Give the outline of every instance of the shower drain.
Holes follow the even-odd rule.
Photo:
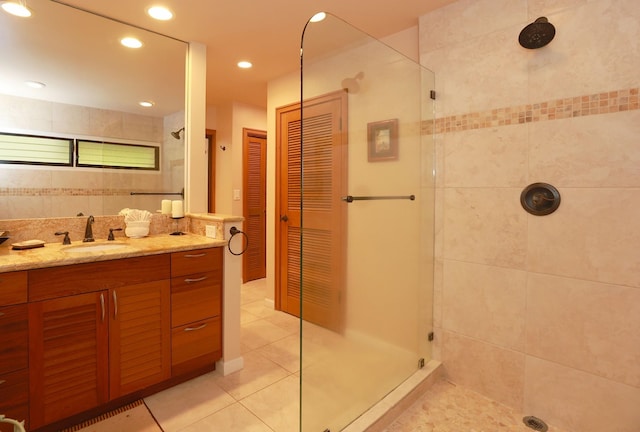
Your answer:
[[[534,416],[527,416],[523,418],[523,423],[528,427],[536,431],[544,432],[548,431],[548,427],[546,423],[542,420]]]

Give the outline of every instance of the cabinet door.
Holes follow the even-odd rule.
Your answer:
[[[0,335],[2,335],[0,343],[0,374],[27,368],[28,362],[28,347],[27,349],[28,333],[27,304],[18,305],[0,308]]]
[[[29,327],[30,349],[29,353],[30,419],[31,428],[36,428],[87,410],[106,402],[108,398],[108,330],[106,292],[96,292],[29,304]]]
[[[7,417],[19,421],[24,421],[28,427],[28,373],[27,369],[23,369],[16,372],[12,372],[4,375],[0,375],[0,412]],[[0,423],[0,432],[14,432],[13,426],[7,423]]]
[[[141,389],[169,378],[171,373],[170,310],[170,280],[159,280],[110,290],[110,318],[109,337],[110,359],[110,398],[113,399]]]

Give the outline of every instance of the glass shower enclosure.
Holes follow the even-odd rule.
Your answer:
[[[298,258],[291,254],[289,284],[298,285],[301,323],[300,428],[303,432],[342,431],[431,359],[434,227],[434,140],[431,132],[434,119],[434,74],[414,61],[336,17],[326,13],[324,20],[307,22],[302,38],[300,122],[289,124],[288,152],[290,167],[299,163],[299,170],[289,168],[289,202],[300,202],[300,214],[289,230],[289,243],[295,247]],[[299,186],[300,197],[292,191]]]

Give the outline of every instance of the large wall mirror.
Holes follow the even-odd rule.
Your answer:
[[[113,215],[123,208],[137,208],[155,212],[163,199],[179,199],[184,189],[185,169],[184,132],[180,130],[185,126],[185,64],[188,46],[185,42],[135,27],[49,0],[28,0],[31,17],[21,18],[0,11],[0,135],[49,137],[69,139],[72,159],[77,159],[76,148],[79,141],[158,148],[156,167],[148,169],[124,168],[74,166],[51,166],[34,163],[0,163],[0,219],[34,218],[75,216],[79,214]],[[143,43],[137,50],[123,46],[120,42],[123,37],[135,37]],[[43,88],[29,87],[28,82],[43,83]],[[144,101],[153,103],[149,108],[138,104]],[[8,146],[19,147],[10,138]]]

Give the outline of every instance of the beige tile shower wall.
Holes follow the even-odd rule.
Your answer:
[[[134,190],[146,191],[163,189],[162,180],[164,176],[161,172],[135,172],[127,170],[107,170],[58,167],[29,167],[13,165],[0,165],[0,218],[31,218],[73,216],[80,212],[87,214],[116,214],[121,209],[127,207],[142,208],[153,210],[160,208],[160,197],[151,198],[146,196],[132,197],[129,193]],[[5,95],[0,95],[0,131],[19,133],[50,134],[75,137],[91,137],[125,139],[158,143],[165,140],[163,118],[154,117],[37,100]],[[177,172],[178,184],[184,184],[184,144],[177,142],[168,144],[168,155],[163,153],[162,160],[173,161],[175,153],[183,152],[179,169],[170,171],[171,166],[163,167],[163,172]],[[184,125],[183,114],[168,117],[167,122]]]
[[[461,0],[420,19],[421,62],[436,72],[437,121],[423,125],[423,133],[435,133],[437,154],[435,307],[436,345],[434,353],[442,361],[451,379],[524,412],[569,430],[633,432],[640,423],[640,213],[640,111],[638,101],[640,82],[640,11],[635,0]],[[519,202],[521,189],[534,182],[549,182],[559,189],[563,200],[557,212],[543,217],[526,214]],[[542,15],[557,27],[556,38],[545,48],[530,51],[518,46],[518,32]]]

